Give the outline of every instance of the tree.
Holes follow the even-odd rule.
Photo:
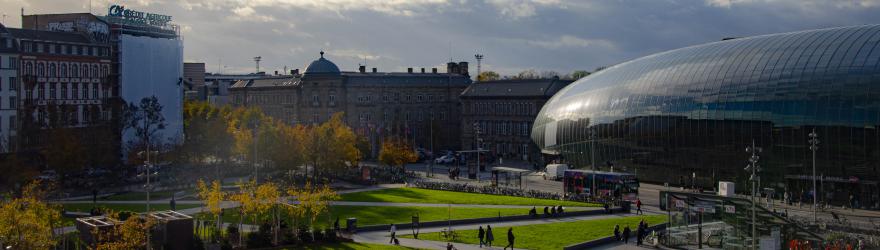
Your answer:
[[[251,214],[255,211],[257,206],[254,195],[256,188],[256,183],[253,179],[248,182],[242,182],[238,183],[239,193],[235,194],[231,196],[234,201],[238,202],[239,206],[239,223],[238,227],[240,231],[242,231],[242,227],[245,217]],[[242,233],[239,233],[239,244],[243,243],[242,242]]]
[[[534,70],[533,69],[530,69],[522,71],[521,72],[510,78],[515,79],[537,79],[539,78],[539,74]]]
[[[405,164],[418,160],[418,157],[415,153],[410,145],[406,141],[396,137],[389,137],[384,140],[379,155],[379,161],[391,167],[401,167]]]
[[[94,232],[99,238],[95,248],[99,250],[134,249],[145,249],[148,238],[148,232],[156,223],[155,219],[148,216],[131,215],[120,224],[113,226],[112,229],[106,232]],[[121,214],[113,213],[108,216],[118,222]]]
[[[82,157],[88,153],[85,147],[80,143],[86,138],[80,138],[73,128],[55,128],[47,131],[49,143],[41,151],[42,155],[46,158],[46,162],[49,167],[61,173],[65,173],[75,171],[83,168],[86,163],[86,157]]]
[[[477,81],[494,81],[500,79],[500,75],[496,72],[492,71],[484,71],[480,73],[477,78]]]
[[[314,235],[314,224],[320,215],[328,212],[328,221],[331,216],[329,213],[331,201],[337,200],[341,197],[326,184],[319,187],[308,181],[300,191],[288,191],[289,195],[295,196],[301,208],[297,213],[308,218],[309,227]]]
[[[570,74],[571,79],[577,80],[581,78],[585,77],[591,74],[591,73],[585,70],[577,70],[573,72]]]
[[[540,73],[540,78],[543,79],[552,79],[556,77],[560,77],[560,73],[555,71],[549,70],[545,70]]]
[[[154,146],[162,138],[156,138],[159,131],[164,130],[166,124],[162,111],[163,107],[159,102],[156,96],[142,98],[139,104],[129,103],[126,108],[123,117],[126,129],[133,129],[134,135],[141,142],[129,143],[133,146],[139,145],[144,151],[153,151]]]
[[[0,205],[0,237],[3,241],[2,243],[12,247],[14,249],[48,249],[58,244],[53,228],[61,225],[60,208],[44,202],[46,195],[46,190],[42,190],[40,181],[34,181],[23,187],[21,196],[19,197],[4,199]]]
[[[319,125],[311,127],[307,133],[303,141],[305,146],[304,154],[306,161],[312,164],[313,172],[313,176],[317,181],[318,171],[328,171],[341,170],[346,166],[353,166],[361,157],[356,146],[356,136],[350,127],[344,124],[342,119],[344,114],[340,112],[333,115],[330,120]]]
[[[217,179],[213,181],[210,186],[200,179],[197,184],[198,194],[199,199],[202,200],[209,213],[213,215],[216,220],[216,228],[215,235],[218,235],[221,229],[221,223],[222,221],[220,215],[222,211],[222,203],[227,195],[226,193],[222,191],[220,183]]]

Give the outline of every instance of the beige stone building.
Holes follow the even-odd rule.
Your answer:
[[[359,134],[369,139],[376,155],[383,138],[390,135],[396,135],[406,139],[416,147],[439,149],[457,149],[460,145],[460,94],[471,82],[467,69],[467,62],[447,63],[447,73],[439,73],[436,68],[415,71],[410,67],[407,72],[380,72],[375,68],[368,72],[365,66],[360,66],[357,71],[342,71],[321,52],[321,57],[310,64],[301,75],[295,69],[290,75],[272,76],[256,79],[237,81],[229,90],[234,106],[259,106],[266,114],[291,124],[313,124],[325,121],[334,113],[344,112],[346,122]]]

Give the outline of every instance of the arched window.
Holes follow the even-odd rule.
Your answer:
[[[61,64],[60,69],[61,69],[60,73],[60,77],[67,77],[68,73],[67,68],[67,64]]]
[[[29,62],[28,62],[25,67],[25,71],[26,75],[32,75],[34,74],[33,70],[33,63]]]
[[[79,72],[78,70],[79,68],[77,64],[71,64],[71,77],[77,77],[79,76]]]
[[[87,64],[83,64],[81,68],[81,76],[79,77],[84,77],[82,78],[88,77],[88,66]]]
[[[45,76],[45,67],[44,63],[38,63],[37,68],[37,76],[41,77]]]
[[[105,65],[104,64],[102,71],[102,77],[108,77],[109,75],[109,67]]]
[[[93,78],[97,78],[98,76],[98,67],[96,65],[92,65],[91,69],[91,73],[90,77]]]
[[[56,65],[55,63],[50,63],[49,66],[48,76],[51,77],[55,77],[56,75],[57,70]]]

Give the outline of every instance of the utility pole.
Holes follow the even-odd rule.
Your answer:
[[[482,80],[480,78],[481,70],[481,61],[484,57],[484,55],[480,54],[475,54],[475,57],[477,61],[477,76],[476,78],[478,82]]]
[[[749,159],[749,164],[745,169],[745,171],[750,172],[750,176],[749,181],[752,182],[752,193],[751,197],[752,207],[752,213],[751,217],[752,221],[752,249],[757,250],[756,210],[755,200],[757,189],[756,185],[760,180],[758,174],[761,170],[761,169],[758,163],[760,158],[758,154],[762,151],[762,148],[755,146],[755,143],[753,139],[752,145],[746,148],[746,152],[752,153]]]
[[[259,65],[261,60],[261,56],[256,56],[258,57],[254,57],[253,61],[254,60],[256,64],[256,73],[259,73],[260,71],[260,67]]]
[[[818,203],[817,205],[818,197],[817,189],[816,166],[816,151],[818,150],[818,146],[819,142],[818,135],[815,131],[815,128],[813,128],[812,132],[808,134],[810,146],[809,148],[812,152],[812,171],[813,193],[813,223],[816,224],[817,222],[817,215]]]

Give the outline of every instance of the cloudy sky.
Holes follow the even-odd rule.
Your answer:
[[[880,0],[608,0],[604,1],[526,0],[115,0],[91,0],[92,13],[103,15],[111,3],[123,4],[128,8],[169,15],[181,26],[184,41],[186,62],[206,62],[209,72],[249,72],[254,70],[253,56],[263,56],[261,67],[267,71],[302,68],[317,57],[320,49],[343,70],[355,71],[359,63],[385,71],[403,71],[408,67],[437,67],[444,71],[447,60],[474,62],[473,54],[484,54],[483,68],[506,74],[514,74],[525,69],[550,70],[566,73],[579,69],[590,70],[600,66],[614,64],[665,50],[720,40],[725,37],[736,37],[839,26],[880,23]],[[20,27],[19,9],[24,8],[26,14],[45,13],[89,12],[89,0],[0,0],[0,8],[7,26]]]

